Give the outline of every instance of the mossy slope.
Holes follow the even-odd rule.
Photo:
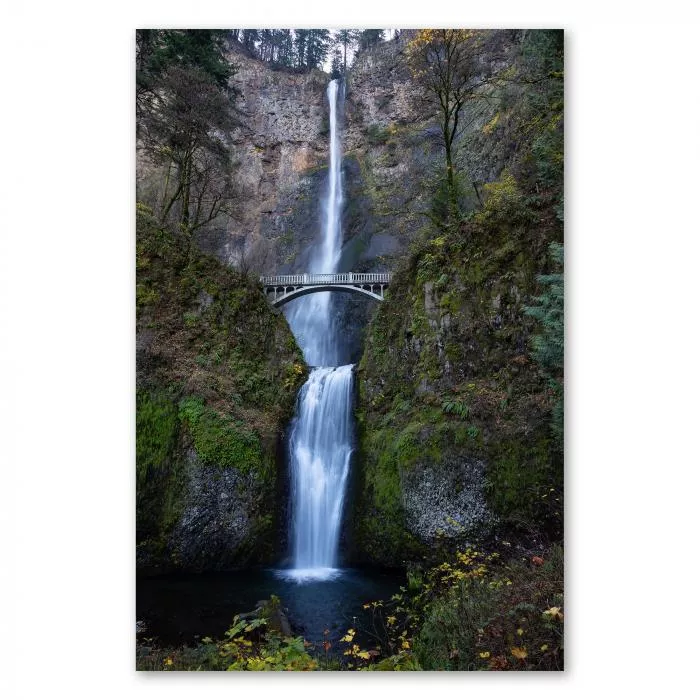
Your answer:
[[[498,527],[541,538],[559,538],[562,525],[563,452],[560,437],[550,425],[557,398],[551,381],[533,359],[530,339],[540,329],[525,309],[543,291],[539,276],[558,271],[549,253],[550,243],[562,243],[563,149],[561,33],[526,33],[507,80],[493,92],[496,118],[481,129],[483,140],[494,139],[496,150],[503,150],[503,144],[517,144],[500,176],[481,188],[484,204],[467,213],[458,225],[445,225],[435,215],[398,264],[386,302],[380,305],[366,333],[364,353],[359,366],[359,426],[361,457],[353,519],[355,556],[362,559],[390,564],[421,557],[435,558],[442,544],[485,539]],[[415,489],[444,489],[443,508],[432,513],[438,521],[427,527],[429,513],[415,513]],[[488,512],[482,510],[484,496]]]
[[[270,307],[255,282],[230,270],[216,260],[188,248],[187,242],[159,226],[145,207],[138,206],[137,219],[137,541],[138,563],[148,570],[221,568],[268,560],[273,554],[276,519],[277,450],[279,438],[292,411],[295,395],[307,372],[302,355],[282,315]],[[193,538],[198,532],[207,534],[197,541],[196,552]]]

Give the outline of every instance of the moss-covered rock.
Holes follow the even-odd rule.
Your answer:
[[[398,259],[391,288],[366,330],[364,352],[358,371],[361,456],[353,515],[355,554],[359,559],[398,564],[402,558],[433,557],[442,542],[482,540],[494,526],[558,537],[562,529],[563,448],[550,420],[559,396],[532,356],[530,339],[538,326],[526,309],[541,292],[540,276],[554,271],[548,245],[563,240],[561,209],[563,190],[562,72],[558,69],[563,56],[560,32],[523,33],[503,55],[513,64],[507,74],[525,79],[505,82],[493,91],[492,109],[460,146],[467,160],[478,165],[481,202],[472,202],[459,224],[446,224],[434,210],[431,223],[418,232],[409,252]],[[369,131],[375,149],[391,139],[387,123]]]
[[[495,521],[539,525],[554,512],[541,504],[551,488],[561,491],[561,457],[548,429],[552,400],[547,383],[528,354],[528,338],[534,323],[524,312],[524,301],[536,292],[536,274],[548,265],[543,249],[551,230],[544,230],[541,243],[531,236],[534,230],[508,228],[501,242],[495,230],[477,217],[458,233],[434,237],[418,248],[397,274],[387,299],[368,328],[364,354],[360,364],[361,486],[354,514],[361,557],[395,563],[395,553],[411,539],[414,553],[428,554],[438,538],[474,541],[487,535]]]
[[[137,566],[151,572],[173,569],[199,570],[225,568],[269,561],[274,556],[277,522],[281,510],[275,498],[278,480],[277,452],[281,436],[292,411],[296,392],[308,373],[303,358],[282,314],[271,308],[257,284],[189,246],[189,242],[160,227],[145,207],[138,207],[137,230]]]

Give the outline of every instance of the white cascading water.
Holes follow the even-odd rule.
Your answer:
[[[338,366],[338,339],[332,324],[330,291],[307,295],[289,304],[287,318],[307,361],[313,368],[298,397],[296,415],[291,426],[289,455],[292,481],[292,535],[293,569],[283,573],[298,580],[320,580],[334,577],[337,573],[338,547],[347,479],[353,447],[352,400],[353,378],[352,365]],[[327,91],[330,115],[330,156],[327,192],[323,204],[324,221],[322,242],[312,254],[308,271],[318,273],[337,271],[342,240],[340,222],[342,202],[341,159],[338,129],[338,105],[342,100],[342,87],[336,79],[329,83]]]
[[[312,252],[308,265],[308,273],[332,273],[337,270],[342,242],[340,220],[343,199],[342,192],[340,140],[338,130],[338,103],[343,101],[342,87],[336,79],[329,83],[327,91],[330,117],[329,171],[326,195],[322,203],[323,215],[323,236]],[[287,319],[308,364],[313,367],[338,365],[338,344],[331,320],[331,292],[319,292],[302,297],[286,306]]]

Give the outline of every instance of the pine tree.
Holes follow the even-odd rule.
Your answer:
[[[335,32],[333,39],[336,45],[339,49],[342,48],[342,73],[345,74],[347,70],[347,59],[348,49],[352,50],[353,47],[358,43],[360,35],[360,30],[354,29],[342,29]]]
[[[331,43],[330,31],[327,29],[310,29],[308,34],[307,43],[307,58],[306,65],[308,69],[320,68],[324,62],[330,49]]]
[[[539,365],[543,373],[548,379],[556,398],[552,414],[552,429],[555,436],[559,441],[563,441],[564,419],[563,390],[564,356],[564,277],[563,273],[564,251],[562,244],[550,243],[550,256],[558,269],[555,273],[537,276],[538,282],[544,286],[543,294],[535,298],[533,306],[525,307],[525,313],[539,321],[540,332],[531,337],[531,348],[532,356]]]
[[[379,43],[383,40],[384,30],[380,29],[364,29],[366,30],[361,30],[358,38],[360,50],[364,50]]]
[[[331,66],[331,79],[337,79],[341,78],[344,74],[343,60],[342,58],[340,49],[336,47],[333,52]]]
[[[310,30],[306,29],[296,29],[294,32],[294,47],[296,55],[295,60],[296,65],[300,68],[306,67],[307,53],[307,41]]]

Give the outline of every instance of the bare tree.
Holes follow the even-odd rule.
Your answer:
[[[140,142],[152,161],[165,167],[165,176],[159,211],[161,223],[175,219],[184,233],[191,238],[192,233],[228,210],[233,203],[234,193],[228,145],[230,134],[236,123],[230,99],[204,72],[196,68],[173,66],[167,70],[140,115]]]
[[[484,31],[459,29],[425,29],[417,32],[408,45],[408,53],[414,77],[424,84],[438,107],[445,160],[445,174],[449,203],[449,219],[454,222],[459,214],[454,162],[454,144],[462,126],[463,109],[468,100],[484,98],[483,88],[493,81],[493,77],[482,61],[486,36]]]

